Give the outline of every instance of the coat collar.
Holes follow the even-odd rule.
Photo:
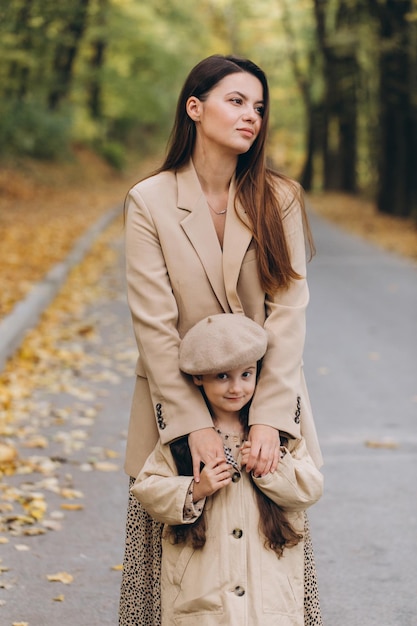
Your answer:
[[[177,206],[187,212],[181,223],[183,229],[199,257],[205,269],[207,276],[220,303],[225,312],[244,312],[237,293],[237,284],[243,259],[251,240],[251,230],[241,221],[240,217],[245,218],[245,214],[242,207],[238,204],[235,209],[234,205],[235,193],[235,183],[232,179],[229,195],[222,252],[213,224],[205,197],[203,193],[191,159],[188,165],[177,172],[178,198]]]

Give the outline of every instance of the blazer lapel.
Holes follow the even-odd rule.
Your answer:
[[[230,307],[228,303],[223,277],[222,252],[209,212],[208,207],[194,168],[191,162],[188,166],[177,172],[178,198],[178,207],[186,211],[186,215],[180,224],[199,257],[204,268],[208,279],[218,300],[225,312],[230,312]]]
[[[242,207],[238,202],[236,207],[234,207],[235,189],[234,181],[232,181],[226,218],[223,246],[223,270],[227,299],[231,309],[235,313],[244,313],[243,308],[237,292],[237,286],[240,272],[243,260],[252,239],[252,232],[247,223],[246,215]]]

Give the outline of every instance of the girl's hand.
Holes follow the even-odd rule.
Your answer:
[[[223,445],[220,435],[212,428],[205,428],[189,433],[188,441],[192,457],[193,465],[193,474],[195,483],[199,483],[200,479],[200,464],[202,463],[206,465],[217,458],[221,458],[225,461]]]
[[[231,483],[231,475],[230,471],[231,467],[223,458],[217,456],[217,458],[207,463],[202,470],[199,483],[194,483],[193,490],[193,500],[195,502],[205,497],[213,495],[217,491]]]
[[[242,445],[240,449],[240,462],[242,467],[246,465],[248,463],[251,449],[251,445],[250,441],[245,441]]]
[[[279,431],[271,426],[263,425],[252,425],[250,429],[248,438],[251,446],[250,450],[249,457],[246,463],[246,472],[252,471],[255,477],[264,476],[270,472],[275,472],[279,461],[280,446]]]

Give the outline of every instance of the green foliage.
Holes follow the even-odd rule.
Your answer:
[[[122,171],[126,163],[126,153],[125,146],[115,141],[106,141],[99,145],[97,150],[111,166],[118,170]]]
[[[49,113],[38,102],[26,102],[15,105],[0,103],[0,151],[1,155],[10,154],[20,154],[42,159],[54,159],[66,157],[69,152],[71,124],[71,117],[66,113]]]
[[[125,151],[135,150],[143,155],[165,143],[173,121],[177,97],[186,74],[201,58],[214,53],[232,53],[251,58],[266,71],[272,89],[270,155],[276,167],[294,176],[307,171],[305,153],[310,154],[312,138],[317,143],[310,160],[313,165],[312,187],[319,188],[326,180],[327,167],[335,165],[334,153],[341,155],[351,136],[356,137],[354,173],[359,189],[375,192],[382,177],[377,165],[381,152],[380,112],[382,108],[380,57],[385,51],[406,46],[410,68],[407,83],[414,120],[417,99],[416,44],[417,39],[416,0],[397,4],[382,0],[319,0],[202,0],[197,4],[191,0],[7,0],[0,3],[0,152],[29,154],[39,158],[54,158],[64,154],[71,140],[91,145],[116,167],[123,167]],[[392,12],[400,4],[411,8],[402,20],[395,22],[405,37],[381,37],[379,23],[387,14],[388,4]],[[350,131],[341,132],[346,102],[350,102],[352,117]]]

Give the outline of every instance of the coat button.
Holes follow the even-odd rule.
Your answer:
[[[239,473],[238,472],[234,472],[232,476],[232,482],[235,483],[239,481],[241,477]]]
[[[243,533],[243,531],[241,529],[237,528],[232,531],[232,533],[233,537],[237,538],[237,539],[242,537]]]
[[[236,595],[240,597],[244,595],[245,594],[245,590],[240,586],[236,586],[234,590],[235,595]]]

